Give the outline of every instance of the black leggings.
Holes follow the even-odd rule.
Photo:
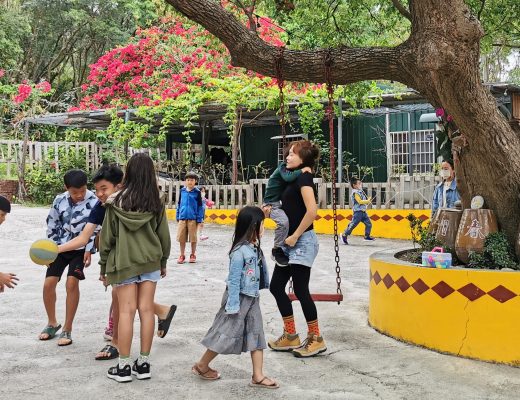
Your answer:
[[[270,291],[275,298],[282,317],[293,316],[293,310],[291,302],[286,292],[286,287],[289,280],[292,276],[294,293],[300,302],[306,321],[313,321],[317,319],[317,310],[314,302],[311,297],[309,290],[309,284],[311,268],[309,267],[297,264],[290,264],[286,267],[282,267],[276,266],[274,270],[270,284]]]

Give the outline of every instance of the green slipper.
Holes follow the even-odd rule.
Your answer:
[[[58,343],[58,346],[67,346],[72,344],[71,332],[66,331],[62,331],[59,337],[59,339],[65,339],[70,340],[66,343],[64,343],[62,344]]]
[[[49,340],[55,337],[57,333],[61,328],[61,324],[56,325],[58,326],[53,326],[49,325],[44,328],[41,333],[42,334],[46,334],[49,336],[46,338],[40,338],[41,341]]]

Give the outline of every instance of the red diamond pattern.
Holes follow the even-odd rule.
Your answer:
[[[353,217],[354,216],[350,215],[346,217],[347,220],[352,221]]]
[[[495,288],[487,293],[488,295],[492,297],[496,300],[502,303],[504,303],[508,301],[517,296],[516,294],[508,289],[501,285],[500,285]]]
[[[338,215],[337,218],[338,221],[341,221],[346,218],[342,215]]]
[[[404,219],[404,217],[400,215],[395,215],[397,216],[392,217],[399,222],[400,221],[403,219]]]
[[[430,219],[429,218],[429,217],[423,214],[418,218],[423,221]]]
[[[328,221],[329,221],[334,218],[333,217],[333,216],[329,214],[325,215],[324,217],[322,217]]]
[[[371,220],[376,221],[380,219],[381,218],[377,215],[372,215],[370,218]]]
[[[234,214],[232,214],[228,217],[233,220],[236,219],[236,215]]]
[[[454,292],[455,290],[449,285],[443,281],[441,281],[431,288],[434,292],[442,298],[444,298],[448,296]]]
[[[501,303],[507,302],[515,297],[520,296],[503,286],[499,285],[487,293],[472,283],[470,283],[456,290],[444,281],[440,281],[430,289],[438,295],[438,296],[444,299],[456,291],[471,301],[474,301],[487,294],[488,295]],[[377,270],[373,275],[371,270],[370,277],[377,286],[382,280],[387,289],[388,289],[395,284],[403,293],[411,287],[420,295],[429,290],[430,288],[421,278],[417,279],[412,285],[402,276],[395,282],[388,272],[383,279]]]
[[[381,219],[386,222],[391,219],[391,217],[385,214],[385,215],[382,216]]]
[[[210,218],[213,220],[214,220],[219,217],[215,214],[211,214],[209,217]]]
[[[219,217],[220,219],[224,220],[228,217],[224,214],[221,214]]]
[[[393,281],[392,277],[388,274],[387,273],[383,279],[383,282],[387,288],[388,290],[394,283],[394,279]]]
[[[456,290],[471,301],[474,301],[478,299],[486,294],[486,292],[482,290],[478,287],[472,283],[470,283]]]
[[[428,286],[420,279],[418,279],[411,285],[414,290],[420,295],[421,295],[430,288]]]
[[[407,280],[403,277],[401,276],[395,283],[402,292],[404,292],[409,289],[410,285]]]
[[[315,218],[316,221],[321,219],[322,217],[319,215],[318,214]]]

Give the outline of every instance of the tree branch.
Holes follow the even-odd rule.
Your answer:
[[[411,21],[412,19],[411,13],[408,10],[401,2],[400,0],[392,0],[392,2],[394,6],[399,12],[402,15],[406,18]]]
[[[285,50],[282,62],[285,79],[293,81],[308,82],[326,82],[324,60],[329,51],[333,61],[332,74],[332,81],[336,84],[344,84],[367,80],[385,79],[399,81],[406,84],[412,84],[411,76],[407,71],[413,69],[402,65],[408,60],[405,56],[407,42],[393,48],[376,47],[366,48],[352,48],[344,47],[306,51]],[[201,25],[221,40],[228,49],[231,55],[233,65],[255,71],[267,76],[276,76],[275,62],[279,54],[278,47],[269,45],[248,29],[229,12],[218,3],[210,0],[165,0],[185,16]]]

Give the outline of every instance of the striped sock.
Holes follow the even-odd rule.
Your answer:
[[[296,334],[296,331],[294,317],[292,314],[291,316],[283,317],[284,327],[285,332],[292,335]]]
[[[308,328],[308,332],[309,334],[313,334],[317,336],[320,336],[320,332],[317,318],[316,320],[311,321],[307,321]]]

